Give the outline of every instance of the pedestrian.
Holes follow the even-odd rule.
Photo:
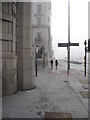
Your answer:
[[[52,58],[50,62],[51,64],[51,70],[53,67],[53,62]]]
[[[56,68],[57,69],[58,64],[58,60],[56,58],[55,62]]]

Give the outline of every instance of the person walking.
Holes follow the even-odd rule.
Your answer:
[[[52,58],[50,62],[51,64],[51,70],[53,67],[53,62]]]
[[[55,62],[56,68],[57,69],[58,64],[58,60],[56,58]]]

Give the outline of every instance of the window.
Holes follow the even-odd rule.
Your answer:
[[[41,32],[37,32],[37,37],[40,38],[41,36]]]
[[[50,21],[48,16],[48,23]]]
[[[41,25],[41,18],[39,17],[37,17],[37,25]]]
[[[39,3],[37,6],[37,14],[41,14],[41,7],[42,7]]]
[[[37,40],[37,41],[41,41],[42,37],[41,39],[41,32],[37,32],[37,38],[36,36]]]
[[[51,3],[49,3],[48,6],[49,9],[51,9]]]
[[[37,58],[42,58],[42,49],[41,47],[38,51]]]

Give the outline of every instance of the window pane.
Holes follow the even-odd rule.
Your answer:
[[[37,19],[37,25],[41,25],[41,18],[39,16]]]
[[[41,14],[41,5],[37,5],[37,14]]]

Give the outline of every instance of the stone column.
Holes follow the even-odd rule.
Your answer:
[[[34,86],[34,61],[32,53],[32,38],[31,34],[32,30],[31,19],[31,4],[30,2],[26,3],[28,2],[18,2],[17,5],[17,48],[18,64],[18,90],[23,90],[32,89]]]
[[[13,2],[14,3],[10,2],[3,2],[2,5],[2,92],[3,96],[6,95],[12,94],[16,92],[17,90],[17,64],[16,49],[16,4]]]
[[[2,96],[2,2],[0,2],[0,96]]]
[[[0,119],[2,119],[2,3],[0,1]]]

